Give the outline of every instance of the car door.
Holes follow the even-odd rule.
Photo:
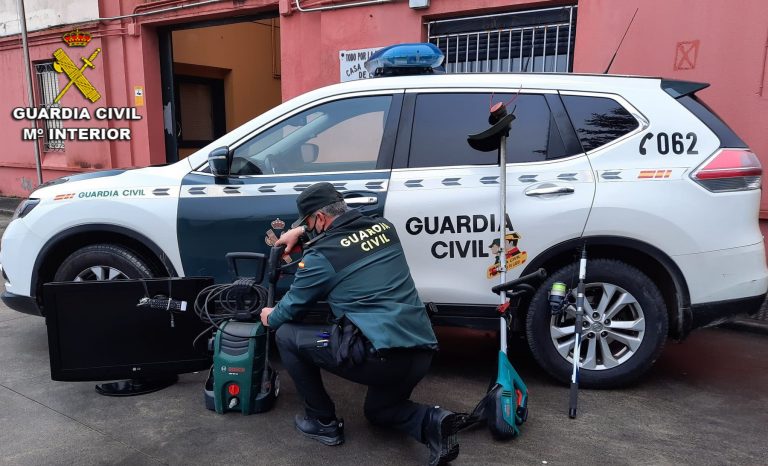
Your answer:
[[[216,179],[204,165],[187,175],[182,182],[178,214],[178,240],[185,275],[213,275],[218,283],[232,281],[225,262],[225,254],[229,252],[267,252],[273,243],[298,217],[295,201],[299,193],[314,183],[324,181],[333,183],[350,205],[372,215],[380,215],[383,211],[389,181],[396,128],[402,101],[402,92],[389,91],[353,94],[329,98],[295,109],[230,146],[232,156],[231,175],[226,179]]]
[[[498,264],[505,259],[508,267],[507,279],[516,278],[529,262],[547,248],[582,234],[591,206],[596,185],[589,161],[584,154],[557,93],[551,92],[499,89],[458,91],[432,90],[406,91],[402,127],[412,129],[399,135],[385,214],[397,227],[416,283],[423,300],[441,303],[440,316],[472,314],[473,305],[482,305],[475,311],[485,313],[498,299],[489,289],[498,282]],[[476,152],[467,144],[467,136],[488,129],[489,102],[506,102],[515,115],[507,145],[507,253],[504,259],[498,257],[500,174],[497,152]]]

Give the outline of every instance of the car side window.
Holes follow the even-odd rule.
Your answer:
[[[431,93],[417,95],[408,167],[430,167],[468,165],[493,165],[499,163],[496,152],[482,152],[472,149],[467,142],[468,135],[480,132],[488,128],[488,114],[492,95],[488,93]],[[512,122],[510,135],[507,141],[507,163],[516,163],[549,160],[567,156],[564,143],[544,96],[539,94],[495,93],[492,102],[510,102],[507,109],[514,112],[516,119]]]
[[[639,123],[623,106],[613,99],[605,97],[562,95],[562,100],[576,131],[584,151],[590,151],[606,144],[638,128]]]
[[[259,175],[371,170],[376,168],[378,158],[392,97],[387,95],[351,98],[325,103],[295,115],[261,133],[234,149],[231,175]]]

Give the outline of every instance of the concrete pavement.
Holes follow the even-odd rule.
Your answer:
[[[14,197],[0,197],[0,215],[12,215],[18,205],[22,199]]]
[[[110,398],[95,394],[92,382],[70,383],[50,381],[45,320],[0,308],[0,463],[30,465],[61,464],[148,464],[397,465],[422,464],[427,449],[401,434],[370,426],[362,416],[363,388],[330,375],[325,382],[346,422],[347,443],[334,449],[306,439],[294,431],[291,417],[302,409],[291,379],[283,372],[282,393],[274,411],[260,415],[216,414],[203,408],[202,390],[205,374],[186,374],[171,388],[140,397]],[[530,388],[530,417],[519,440],[495,442],[485,428],[465,432],[460,436],[461,453],[454,465],[531,464],[762,464],[768,455],[768,339],[756,334],[719,329],[698,330],[683,344],[670,343],[655,366],[638,386],[621,390],[581,391],[579,419],[567,418],[567,388],[557,385],[539,371],[522,343],[512,346],[513,361]],[[495,369],[497,341],[488,334],[444,329],[438,333],[442,347],[429,375],[416,389],[413,399],[468,412],[482,395]]]

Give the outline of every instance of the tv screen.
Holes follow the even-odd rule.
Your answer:
[[[202,337],[193,349],[193,340],[208,327],[198,319],[193,310],[195,298],[202,289],[213,284],[213,279],[209,277],[183,278],[50,283],[43,286],[52,380],[61,381],[97,381],[150,378],[204,370],[211,366],[211,357],[206,348],[207,337]],[[172,324],[170,311],[136,306],[143,297],[153,298],[158,295],[170,296],[174,299],[187,302],[186,311],[174,312]]]

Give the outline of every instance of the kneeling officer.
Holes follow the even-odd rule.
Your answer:
[[[306,415],[295,417],[296,428],[306,436],[328,445],[338,445],[344,442],[343,422],[336,417],[335,405],[324,388],[320,372],[321,368],[348,380],[368,386],[364,409],[366,418],[372,423],[401,430],[430,447],[429,465],[445,464],[460,453],[457,438],[459,415],[441,408],[415,403],[409,399],[414,388],[428,371],[437,342],[424,306],[418,296],[397,234],[393,225],[385,219],[366,217],[356,210],[349,210],[342,197],[330,183],[317,183],[304,190],[296,200],[301,218],[277,242],[290,251],[305,233],[313,238],[304,245],[303,266],[297,270],[293,284],[276,307],[262,309],[261,321],[276,330],[276,341],[283,362],[304,402]],[[339,325],[305,325],[293,322],[320,299],[328,302]]]

